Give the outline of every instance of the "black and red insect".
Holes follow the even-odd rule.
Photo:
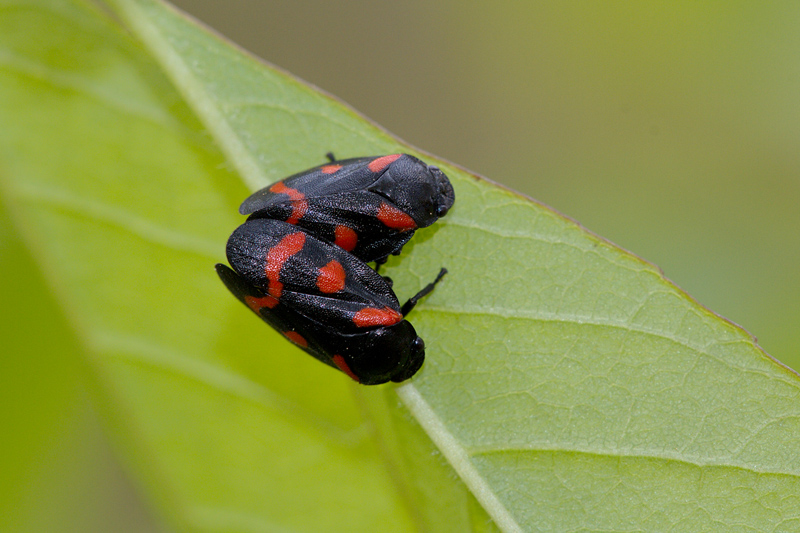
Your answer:
[[[388,280],[343,248],[322,240],[292,224],[267,218],[249,219],[233,232],[228,242],[226,252],[232,268],[219,264],[215,267],[222,281],[237,298],[292,342],[322,362],[342,371],[358,382],[366,385],[403,381],[415,374],[424,361],[424,343],[410,323],[404,317],[415,305],[419,299],[429,293],[446,272],[443,268],[436,279],[401,307]]]
[[[249,215],[248,220],[267,218],[287,222],[322,240],[335,244],[363,261],[383,263],[390,254],[398,254],[417,229],[429,226],[448,212],[455,200],[453,188],[445,174],[437,166],[429,165],[408,154],[397,154],[375,157],[356,158],[336,161],[332,154],[328,154],[330,162],[291,176],[254,193],[240,205],[240,214]]]

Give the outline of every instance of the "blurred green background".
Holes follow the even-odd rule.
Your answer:
[[[800,2],[536,2],[503,0],[491,2],[423,1],[300,2],[181,0],[176,3],[243,47],[335,95],[411,144],[450,160],[548,204],[602,236],[652,262],[701,303],[756,335],[766,351],[792,368],[800,368],[800,281],[797,277],[800,242]],[[5,347],[14,357],[4,358],[3,427],[13,428],[4,448],[9,474],[2,485],[4,521],[0,529],[145,531],[157,529],[106,442],[80,380],[80,350],[57,311],[59,305],[42,285],[42,279],[6,219],[0,216],[0,252],[3,258],[4,293],[16,313],[40,314],[48,337],[36,336],[30,345]],[[55,349],[60,364],[30,364]]]

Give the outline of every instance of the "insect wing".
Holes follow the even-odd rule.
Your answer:
[[[389,284],[365,263],[335,245],[319,240],[287,223],[269,219],[252,219],[235,230],[228,242],[227,253],[230,264],[251,285],[260,289],[267,295],[304,315],[308,320],[342,332],[360,332],[365,328],[390,325],[402,320],[399,303]]]
[[[424,360],[424,343],[419,339],[410,323],[402,321],[392,326],[375,328],[355,334],[346,334],[309,319],[286,302],[275,303],[274,299],[256,287],[252,286],[241,276],[225,265],[217,264],[216,269],[220,278],[233,295],[286,338],[318,360],[345,373],[358,382],[367,385],[384,383],[388,381],[400,382],[411,377],[421,366]]]
[[[239,209],[240,214],[247,215],[278,205],[309,198],[323,197],[351,191],[363,190],[374,182],[379,176],[369,170],[368,165],[375,157],[367,158],[356,158],[333,162],[304,171],[277,182],[254,193],[243,202]]]
[[[369,191],[353,191],[330,196],[311,198],[304,200],[302,217],[297,217],[295,204],[275,204],[252,215],[253,218],[266,217],[295,223],[306,231],[321,239],[336,245],[366,262],[381,260],[391,254],[398,253],[413,235],[417,225],[413,220],[382,197]]]
[[[239,211],[253,218],[267,218],[284,221],[302,228],[320,239],[333,243],[366,262],[383,262],[390,254],[398,254],[413,235],[417,228],[430,225],[447,212],[454,200],[453,189],[445,175],[437,169],[408,154],[395,154],[386,156],[350,159],[329,163],[289,177],[257,192],[243,202]]]
[[[336,367],[330,357],[326,355],[327,348],[324,344],[317,341],[317,336],[321,333],[315,324],[309,322],[300,314],[293,311],[286,306],[276,304],[275,300],[267,294],[250,284],[232,269],[222,264],[216,264],[216,270],[221,280],[233,295],[267,323],[289,340],[319,360],[331,366]]]

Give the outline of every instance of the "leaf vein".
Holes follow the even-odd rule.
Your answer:
[[[679,463],[700,468],[733,468],[757,474],[775,475],[791,477],[800,477],[800,471],[781,471],[765,469],[758,469],[733,462],[728,462],[705,460],[699,457],[686,457],[665,453],[661,450],[657,453],[630,453],[588,450],[579,448],[520,446],[504,446],[502,447],[471,447],[466,450],[469,457],[483,457],[508,453],[562,453],[566,455],[577,454],[595,457],[619,459],[652,459]]]
[[[185,251],[218,260],[220,255],[220,244],[162,226],[126,211],[118,205],[109,205],[103,202],[76,195],[66,190],[27,183],[20,183],[15,189],[19,198],[44,204],[117,226],[145,240],[173,249]]]
[[[646,336],[668,341],[679,346],[695,351],[716,361],[728,365],[734,364],[731,360],[712,354],[706,346],[696,346],[688,340],[676,337],[671,337],[664,333],[633,325],[593,319],[586,317],[563,317],[552,314],[546,314],[539,311],[527,311],[523,309],[510,309],[498,307],[491,307],[490,309],[466,306],[450,307],[442,307],[426,305],[415,311],[420,314],[428,312],[438,314],[465,315],[476,316],[499,317],[507,319],[529,320],[544,323],[556,323],[573,324],[577,326],[605,327],[642,334]],[[791,379],[779,378],[763,370],[736,365],[736,368],[787,384],[794,388],[798,388],[798,383]],[[750,343],[747,338],[736,339],[736,343]],[[729,341],[723,344],[728,345],[733,343]],[[712,343],[711,346],[724,343]]]
[[[158,107],[149,105],[136,105],[141,99],[122,98],[118,92],[101,90],[109,84],[100,84],[95,80],[76,75],[47,66],[17,55],[6,49],[0,47],[0,64],[6,69],[39,81],[49,83],[52,87],[70,90],[83,95],[124,114],[134,116],[158,125],[169,131],[177,132],[183,139],[190,139],[197,146],[208,147],[208,142],[203,141],[195,131],[189,129],[182,125]]]

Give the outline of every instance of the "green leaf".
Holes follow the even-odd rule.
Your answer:
[[[248,191],[228,168],[235,168],[250,190],[317,163],[330,150],[342,157],[412,150],[333,99],[242,53],[157,1],[118,0],[113,7],[178,89],[181,99],[146,56],[121,30],[85,5],[66,2],[5,2],[0,20],[0,175],[3,196],[84,348],[108,425],[149,497],[178,529],[259,531],[264,530],[536,530],[791,530],[800,527],[797,439],[800,412],[797,376],[762,353],[748,334],[698,305],[647,263],[589,233],[563,216],[438,160],[456,188],[456,205],[442,222],[420,233],[387,268],[402,301],[432,278],[443,264],[451,273],[410,317],[428,346],[426,365],[407,385],[360,388],[289,346],[224,292],[211,267],[222,258],[226,236],[240,221],[235,208]]]
[[[0,26],[0,125],[0,154],[3,197],[83,345],[93,375],[99,407],[150,500],[177,529],[319,530],[322,523],[338,529],[409,530],[410,520],[345,379],[293,349],[247,314],[219,282],[212,266],[224,258],[224,242],[240,220],[235,208],[246,192],[203,129],[160,72],[124,33],[87,7],[66,2],[4,3]],[[331,498],[345,487],[347,499]],[[54,338],[48,344],[57,351],[62,343]],[[42,308],[41,322],[48,321],[47,308]],[[28,364],[44,364],[45,357]]]

